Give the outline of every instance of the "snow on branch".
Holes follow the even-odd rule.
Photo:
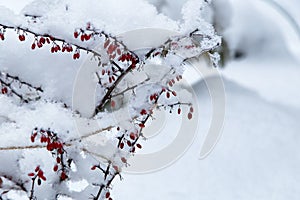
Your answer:
[[[91,80],[96,77],[97,91],[97,97],[93,115],[88,118],[82,116],[80,112],[69,107],[58,106],[56,102],[43,101],[41,94],[48,93],[46,89],[23,80],[21,75],[15,76],[10,73],[0,71],[0,86],[1,90],[0,103],[14,105],[9,100],[13,95],[26,103],[33,101],[33,104],[21,105],[14,107],[13,111],[20,110],[33,120],[29,122],[10,114],[7,110],[0,111],[2,115],[7,115],[9,121],[1,122],[0,134],[5,141],[13,140],[13,143],[0,143],[1,159],[8,162],[0,171],[0,199],[8,199],[8,194],[14,190],[22,190],[29,199],[53,199],[63,196],[75,199],[86,199],[91,198],[95,200],[104,199],[112,200],[111,189],[115,177],[120,176],[123,168],[129,165],[128,158],[136,153],[142,146],[140,140],[145,138],[143,134],[148,120],[153,119],[153,114],[156,110],[163,109],[180,114],[186,114],[187,119],[192,119],[194,111],[191,99],[187,96],[181,97],[182,89],[180,83],[187,61],[198,57],[206,53],[212,58],[212,63],[217,64],[218,57],[213,51],[221,44],[220,37],[213,34],[206,34],[201,29],[197,29],[187,34],[171,37],[159,46],[142,53],[130,50],[121,39],[97,28],[89,21],[84,28],[75,27],[71,38],[62,34],[50,34],[51,30],[43,32],[32,26],[10,22],[5,24],[3,19],[0,23],[0,40],[7,40],[8,29],[15,31],[20,42],[33,38],[31,45],[31,50],[48,47],[51,53],[71,53],[74,60],[80,59],[82,51],[88,53],[96,63],[97,67],[92,73]],[[80,192],[73,191],[68,184],[73,181],[86,181],[88,186],[81,188]],[[79,120],[90,129],[80,135],[73,123],[74,119]],[[130,111],[128,116],[124,116],[118,122],[112,119],[125,110]],[[101,126],[93,129],[90,124],[97,119],[101,122]],[[105,145],[96,144],[101,138],[105,138]],[[42,26],[42,22],[36,22],[34,27]],[[9,165],[17,166],[9,171]],[[22,136],[20,132],[14,133],[16,129],[21,129]],[[7,184],[2,184],[4,180],[11,181]],[[43,30],[47,30],[46,22],[43,26]],[[160,63],[163,67],[156,67]],[[37,17],[42,21],[42,17]]]

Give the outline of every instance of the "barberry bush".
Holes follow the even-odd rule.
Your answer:
[[[116,177],[122,178],[122,169],[130,164],[127,160],[143,147],[139,141],[144,138],[143,133],[149,119],[153,120],[153,113],[158,109],[163,109],[192,119],[194,110],[191,100],[187,95],[182,96],[177,86],[183,78],[187,62],[206,54],[212,57],[212,65],[216,64],[214,49],[220,45],[220,38],[216,36],[213,27],[196,17],[198,28],[187,24],[188,28],[179,35],[171,37],[157,47],[135,51],[129,48],[127,43],[119,37],[109,32],[109,28],[97,24],[91,16],[89,20],[76,12],[76,2],[68,1],[69,3],[53,2],[48,13],[34,12],[42,9],[44,4],[36,1],[25,9],[23,15],[15,15],[5,8],[0,8],[0,41],[1,51],[0,86],[1,92],[0,133],[1,137],[0,148],[0,199],[9,199],[13,194],[32,199],[59,199],[66,197],[73,199],[112,199],[111,191],[113,182]],[[96,66],[90,70],[90,78],[96,85],[96,103],[92,110],[87,110],[85,101],[72,106],[72,86],[80,66],[77,62],[81,63],[85,58]],[[13,52],[5,51],[4,46],[16,45]],[[73,183],[81,183],[81,188],[74,188]],[[98,140],[97,136],[105,140],[105,146]],[[85,127],[83,131],[77,128],[78,123]],[[200,7],[206,5],[206,1],[199,1]],[[75,12],[78,16],[78,22],[72,18]],[[14,66],[25,64],[18,59],[27,61],[24,66]],[[161,70],[157,65],[168,66]],[[32,52],[22,52],[25,47]],[[93,98],[88,95],[82,98]],[[90,8],[92,14],[95,8]],[[94,121],[99,122],[94,127]],[[16,38],[19,42],[12,42]],[[57,83],[56,78],[62,81]],[[128,113],[118,117],[122,113]]]

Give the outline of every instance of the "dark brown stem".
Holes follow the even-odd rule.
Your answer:
[[[132,65],[130,65],[126,70],[122,72],[120,76],[119,75],[117,79],[113,84],[110,88],[109,87],[105,95],[102,99],[99,104],[96,108],[94,114],[95,117],[99,112],[103,111],[104,106],[107,101],[111,98],[111,95],[114,90],[122,80],[132,69]]]
[[[16,82],[22,85],[28,86],[28,87],[37,91],[38,92],[43,92],[42,88],[40,87],[36,87],[24,81],[22,81],[18,78],[20,77],[10,75],[10,74],[5,73],[5,76],[7,80],[5,81],[0,77],[0,84],[5,86],[9,88],[12,94],[16,96],[22,101],[26,103],[29,103],[27,102],[37,100],[41,97],[39,96],[38,95],[35,99],[27,98],[26,98],[22,95],[17,92],[12,86],[13,82]],[[8,80],[8,78],[10,79],[12,80]],[[1,70],[0,73],[2,73]]]
[[[32,182],[31,189],[30,193],[29,200],[33,200],[34,198],[34,192],[35,182],[36,176],[32,178]]]
[[[128,91],[130,91],[134,89],[140,85],[144,83],[145,83],[150,80],[149,76],[148,78],[141,82],[137,85],[135,85],[131,87],[129,87],[122,91],[116,94],[110,96],[113,97],[111,98],[122,95]]]
[[[20,80],[18,76],[13,76],[9,74],[6,73],[6,75],[5,73],[6,77],[10,78],[18,82],[23,85],[26,85],[31,88],[35,89],[35,90],[40,92],[44,92],[42,88],[40,87],[36,87],[31,84],[24,81]]]

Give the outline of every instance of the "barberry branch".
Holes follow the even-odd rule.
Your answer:
[[[4,30],[8,29],[15,30],[21,30],[24,32],[29,33],[35,36],[35,37],[48,38],[52,41],[60,42],[71,45],[75,47],[76,47],[76,49],[82,50],[93,54],[93,55],[101,57],[101,55],[96,51],[85,46],[82,46],[73,42],[69,41],[68,41],[65,39],[60,38],[46,33],[38,33],[33,31],[28,28],[17,26],[18,27],[5,25],[0,23],[0,27],[4,29]]]
[[[14,186],[8,185],[10,186],[6,189],[13,190],[18,190],[22,191],[27,192],[27,191],[26,187],[25,187],[23,182],[21,182],[17,179],[15,179],[12,177],[4,174],[0,174],[0,177],[2,177],[8,180],[14,184]],[[1,187],[0,188],[4,188],[3,186]]]
[[[2,94],[7,94],[11,93],[11,94],[16,96],[23,102],[28,103],[28,102],[40,99],[40,93],[44,92],[42,91],[44,90],[40,87],[33,86],[33,85],[29,83],[22,80],[17,76],[10,75],[9,73],[1,72],[0,70],[0,82],[1,90]],[[27,97],[23,94],[21,94],[25,92],[20,90],[19,91],[15,88],[24,89],[22,88],[27,87],[27,90],[30,91],[35,91],[36,95],[35,93],[36,97],[35,98],[31,98]]]

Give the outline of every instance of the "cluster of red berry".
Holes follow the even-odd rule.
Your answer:
[[[31,136],[31,142],[35,142],[36,137],[39,136],[40,138],[40,142],[42,143],[46,143],[46,149],[51,152],[52,155],[56,155],[56,163],[53,168],[54,173],[55,172],[59,171],[59,165],[60,167],[60,178],[61,180],[65,180],[68,177],[66,173],[66,169],[64,164],[62,162],[63,155],[65,151],[62,143],[57,136],[57,134],[52,131],[48,130],[41,129],[35,128],[32,133]]]
[[[80,53],[79,49],[76,49],[75,53],[73,55],[73,59],[75,60],[80,58]]]
[[[63,43],[62,48],[62,52],[68,51],[66,52],[72,52],[73,50],[73,49],[72,45],[71,45],[67,43]]]
[[[82,31],[78,32],[80,31],[75,31],[74,34],[74,38],[78,38],[80,36],[81,41],[86,41],[90,40],[93,35],[94,34],[87,34]]]
[[[37,177],[38,179],[38,185],[42,185],[41,184],[42,179],[44,181],[46,181],[46,176],[45,178],[44,173],[42,169],[40,169],[40,166],[38,166],[36,167],[34,172],[28,173],[28,176],[33,178],[32,179],[34,182]]]
[[[51,48],[51,53],[55,53],[61,50],[60,46],[56,44],[54,44]]]
[[[110,192],[106,192],[105,197],[106,199],[111,200],[113,199],[110,197]]]
[[[192,119],[194,110],[193,107],[190,107],[189,113],[188,114],[188,118],[189,120]]]
[[[118,59],[118,61],[125,62],[123,61],[131,62],[131,68],[134,69],[135,69],[138,62],[136,58],[131,54],[129,53],[125,53],[127,54],[122,54]]]
[[[46,38],[41,36],[41,37],[38,38],[37,36],[31,46],[32,51],[33,50],[37,47],[36,46],[39,48],[43,47],[43,45],[47,43],[50,44],[50,40],[54,41],[52,40],[55,40],[51,37],[46,37]]]
[[[142,145],[137,143],[136,144],[137,137],[138,139],[138,134],[136,133],[131,132],[128,136],[128,138],[123,138],[122,142],[120,143],[119,148],[122,149],[124,148],[125,144],[129,147],[131,147],[131,153],[135,153],[135,147],[139,148],[140,150],[142,147]]]

